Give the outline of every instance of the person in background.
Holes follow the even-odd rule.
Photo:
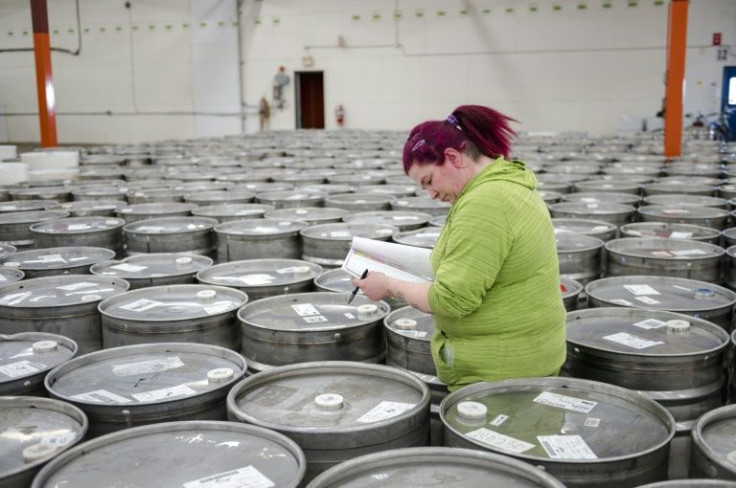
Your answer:
[[[400,281],[376,272],[352,283],[374,302],[390,296],[434,316],[435,331],[431,339],[431,349],[438,376],[452,390],[475,382],[556,375],[565,361],[566,349],[565,339],[566,315],[559,287],[559,273],[555,234],[547,207],[536,190],[536,177],[522,162],[509,160],[511,141],[516,134],[509,126],[512,119],[490,108],[476,105],[459,106],[446,120],[423,122],[411,131],[403,150],[404,172],[433,198],[452,203],[444,228],[430,256],[435,281],[423,284]]]

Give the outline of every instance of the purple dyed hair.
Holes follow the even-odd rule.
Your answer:
[[[495,159],[500,156],[508,159],[511,148],[511,142],[517,133],[511,129],[509,124],[515,120],[493,109],[477,105],[464,105],[456,108],[448,119],[423,122],[413,128],[404,147],[402,159],[405,173],[415,164],[436,164],[440,165],[444,163],[444,149],[452,148],[467,155],[475,161],[482,155]]]

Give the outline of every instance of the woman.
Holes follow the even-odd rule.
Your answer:
[[[439,378],[452,390],[471,383],[512,378],[556,375],[565,360],[565,312],[559,287],[559,272],[554,231],[547,208],[537,191],[535,175],[519,161],[509,161],[510,143],[515,133],[509,126],[510,118],[486,106],[459,106],[445,121],[426,121],[412,130],[403,150],[403,161],[405,173],[432,197],[452,204],[443,230],[431,255],[434,281],[428,284],[409,283],[390,278],[380,273],[371,273],[364,280],[352,280],[373,301],[392,296],[434,316],[435,332],[431,340],[431,350]]]

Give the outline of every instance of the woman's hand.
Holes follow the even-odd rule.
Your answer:
[[[360,288],[365,295],[372,301],[378,301],[382,300],[388,296],[388,291],[390,280],[387,276],[379,272],[370,272],[366,278],[361,280],[357,278],[352,278],[352,285]]]

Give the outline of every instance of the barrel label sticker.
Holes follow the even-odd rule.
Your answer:
[[[133,302],[126,304],[120,306],[119,308],[125,310],[136,312],[142,312],[158,306],[165,305],[161,302],[145,299],[140,299]]]
[[[397,416],[415,407],[417,405],[413,403],[408,403],[388,401],[381,401],[380,403],[357,419],[355,421],[362,423],[374,423]]]
[[[149,268],[146,266],[134,265],[127,263],[121,263],[121,264],[110,266],[110,269],[114,269],[119,271],[128,272],[134,273],[142,271]]]
[[[244,275],[239,277],[240,281],[249,286],[269,285],[276,279],[272,276],[267,274],[251,274],[249,275]]]
[[[611,302],[616,304],[626,306],[633,307],[634,305],[633,303],[623,299],[612,299]]]
[[[1,373],[11,378],[16,378],[28,376],[41,371],[47,367],[43,364],[25,360],[7,364],[0,366],[0,373]]]
[[[671,251],[673,255],[680,257],[683,256],[694,256],[705,255],[709,254],[705,251],[700,249],[689,249],[687,250],[683,250]]]
[[[6,281],[8,280],[4,277],[6,276],[0,275],[0,281]]]
[[[329,320],[325,317],[321,315],[316,315],[318,316],[313,316],[303,317],[303,320],[307,323],[322,323],[329,322]]]
[[[247,467],[234,470],[213,475],[190,482],[183,483],[183,488],[271,488],[275,486],[273,482],[254,467],[248,465]]]
[[[92,227],[88,224],[71,224],[67,227],[69,231],[73,231],[86,230],[90,229]]]
[[[233,308],[232,306],[233,304],[229,302],[223,302],[217,303],[212,305],[203,307],[205,311],[208,315],[213,315],[229,311]]]
[[[348,312],[343,315],[346,317],[352,320],[356,318],[354,314]]]
[[[169,399],[189,396],[198,393],[186,384],[177,385],[177,386],[144,392],[140,393],[132,394],[133,397],[140,402],[153,402],[165,399]]]
[[[18,293],[9,294],[5,296],[0,299],[0,305],[16,305],[20,303],[32,294],[31,292],[24,292]]]
[[[80,283],[75,283],[67,285],[57,287],[57,289],[67,291],[74,291],[91,287],[99,286],[97,283],[85,282],[78,282]]]
[[[123,377],[127,376],[156,373],[178,368],[185,365],[178,356],[171,356],[171,357],[121,364],[113,366],[112,371],[115,376]]]
[[[67,262],[61,255],[57,254],[46,254],[48,255],[42,255],[38,256],[39,260],[45,263],[49,263],[60,262],[65,263]]]
[[[597,404],[597,402],[557,394],[549,392],[543,392],[533,399],[534,402],[564,409],[584,413],[589,413]]]
[[[121,396],[103,389],[97,390],[71,396],[71,398],[86,401],[105,403],[126,404],[131,402],[132,400]]]
[[[660,303],[660,302],[647,296],[638,296],[633,298],[637,300],[648,305],[656,305]]]
[[[310,302],[305,304],[295,304],[291,305],[292,309],[300,316],[302,317],[316,315],[322,315]]]
[[[520,454],[533,448],[536,447],[535,445],[512,437],[501,434],[485,428],[481,428],[467,433],[466,436],[503,451],[516,454]]]
[[[602,337],[605,339],[620,344],[639,350],[641,350],[658,345],[665,343],[661,341],[653,341],[638,337],[631,334],[625,333],[624,332]]]
[[[680,239],[687,239],[691,238],[693,234],[690,232],[674,231],[670,234],[669,238]]]
[[[659,295],[660,293],[655,289],[649,285],[641,285],[637,284],[635,285],[623,285],[624,288],[633,294],[638,296],[641,295]]]
[[[573,460],[588,459],[596,459],[598,458],[581,437],[577,435],[551,435],[549,436],[536,436],[540,443],[551,459],[569,459]]]
[[[509,416],[503,414],[499,414],[489,423],[494,426],[498,426],[502,425],[505,421],[509,419]]]
[[[73,441],[77,438],[78,434],[72,431],[60,433],[53,435],[47,435],[42,437],[40,443],[57,445],[59,447],[63,447],[67,445]]]
[[[584,421],[584,425],[585,427],[589,427],[598,428],[600,424],[601,420],[598,418],[593,418],[589,417]]]
[[[666,322],[657,319],[652,318],[641,321],[631,324],[637,327],[645,329],[654,329],[659,328],[666,325]]]

